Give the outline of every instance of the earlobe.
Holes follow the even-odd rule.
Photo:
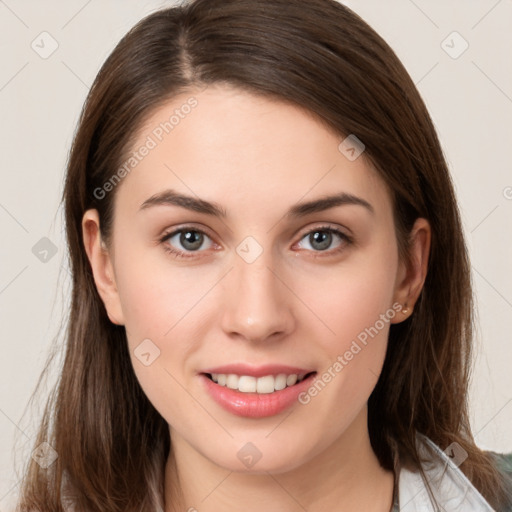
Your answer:
[[[116,283],[110,254],[101,236],[99,216],[97,209],[86,210],[83,216],[82,223],[83,243],[91,266],[96,287],[101,298],[105,306],[108,316],[112,323],[119,325],[124,325],[124,318],[122,312],[121,305]]]
[[[428,265],[431,241],[431,228],[429,222],[423,218],[418,218],[415,223],[410,233],[409,254],[407,261],[401,262],[399,271],[397,275],[397,280],[395,288],[395,303],[399,303],[401,307],[399,313],[394,319],[393,323],[398,323],[406,319],[413,313],[415,304],[421,292],[426,278]]]

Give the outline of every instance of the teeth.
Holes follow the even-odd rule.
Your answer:
[[[297,382],[298,378],[299,377],[295,374],[294,374],[287,376],[286,382],[287,386],[291,386],[295,384]]]
[[[241,392],[266,394],[281,390],[287,387],[292,386],[298,382],[302,381],[305,375],[290,374],[292,375],[278,374],[277,376],[269,375],[257,378],[252,376],[229,374],[211,374],[212,380],[218,384]]]

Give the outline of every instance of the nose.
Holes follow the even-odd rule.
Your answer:
[[[293,294],[290,290],[291,286],[273,267],[271,259],[265,251],[254,262],[248,263],[236,255],[233,270],[228,274],[224,289],[226,294],[221,318],[223,331],[230,337],[237,337],[253,342],[264,341],[271,338],[275,340],[292,332],[295,326],[294,305]]]

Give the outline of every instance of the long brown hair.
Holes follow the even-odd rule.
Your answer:
[[[171,449],[168,425],[150,403],[140,387],[131,366],[124,327],[111,324],[96,289],[82,240],[81,223],[84,212],[93,207],[99,211],[103,240],[110,241],[115,189],[100,199],[94,191],[103,186],[118,169],[145,119],[165,102],[183,92],[223,83],[305,108],[341,136],[354,133],[366,146],[365,155],[382,176],[393,196],[397,240],[402,258],[406,258],[408,234],[416,218],[425,217],[433,227],[428,276],[412,317],[391,327],[385,365],[368,403],[370,443],[384,468],[397,470],[398,464],[421,468],[414,433],[424,434],[443,449],[455,441],[469,454],[460,468],[495,509],[504,502],[506,485],[489,455],[478,449],[472,436],[468,416],[468,382],[471,372],[473,311],[469,264],[453,187],[438,138],[427,109],[405,68],[385,41],[350,9],[332,0],[200,0],[159,11],[144,18],[120,41],[99,72],[83,108],[69,158],[63,196],[72,281],[72,300],[66,335],[66,351],[59,382],[47,405],[36,444],[46,441],[58,452],[58,459],[46,470],[32,460],[27,467],[18,510],[65,511],[65,497],[79,510],[132,512],[162,508],[164,465]]]

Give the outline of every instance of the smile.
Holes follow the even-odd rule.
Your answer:
[[[226,411],[235,415],[250,418],[262,418],[276,415],[295,405],[300,404],[298,396],[312,385],[317,372],[306,369],[284,365],[268,365],[260,367],[255,367],[244,364],[232,364],[204,370],[198,374],[204,390],[209,397]]]

